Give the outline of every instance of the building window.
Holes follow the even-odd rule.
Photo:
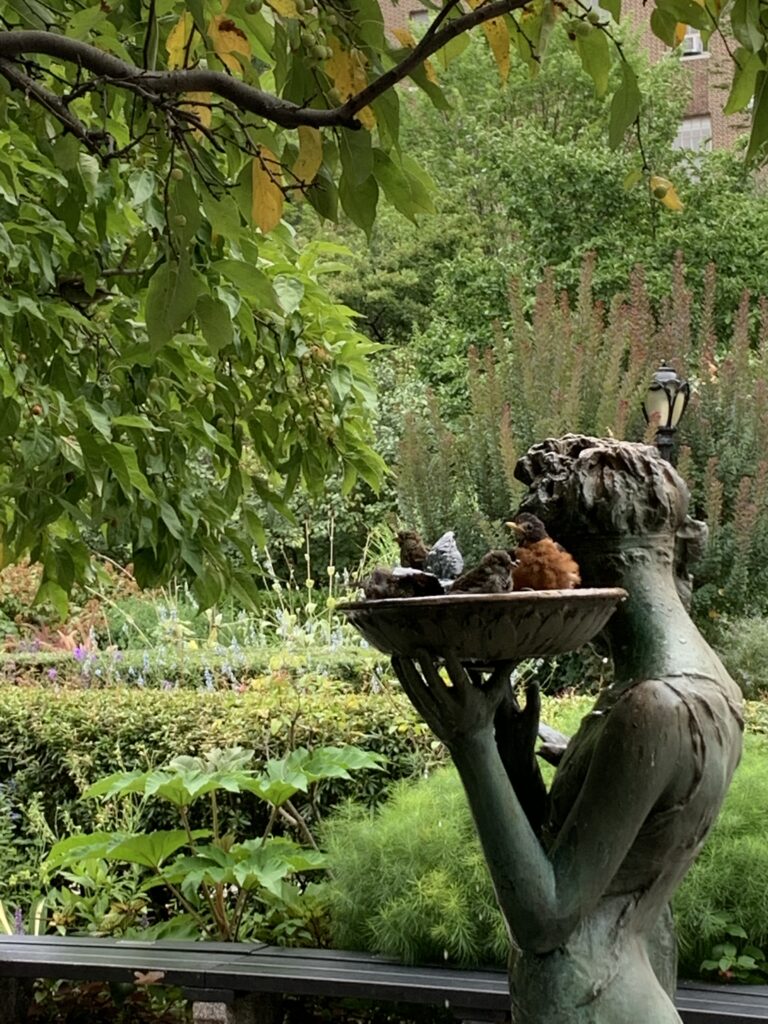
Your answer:
[[[683,57],[702,56],[705,52],[703,42],[699,31],[688,26],[682,44],[681,51]]]
[[[703,150],[710,150],[712,146],[712,127],[710,114],[685,118],[680,127],[672,146],[677,149],[698,151]]]

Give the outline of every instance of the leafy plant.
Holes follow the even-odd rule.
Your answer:
[[[312,803],[318,783],[327,778],[348,778],[351,770],[382,767],[382,758],[353,747],[322,747],[311,753],[303,747],[295,750],[284,759],[270,759],[258,775],[250,766],[255,751],[237,747],[213,750],[203,757],[177,757],[162,769],[116,773],[90,786],[84,798],[129,798],[134,794],[171,804],[178,816],[180,828],[142,832],[100,832],[70,836],[56,843],[44,864],[47,872],[57,872],[77,864],[98,861],[129,866],[143,877],[138,892],[169,891],[177,905],[196,922],[203,936],[235,941],[244,933],[252,935],[268,933],[270,916],[292,917],[302,912],[307,873],[326,867],[326,859],[317,847],[306,822],[291,800],[297,792],[305,792]],[[220,804],[223,794],[253,794],[271,808],[267,825],[259,839],[238,840],[225,826]],[[309,848],[287,837],[272,834],[280,814],[297,830]],[[193,816],[201,817],[200,800],[208,803],[210,827],[194,828]],[[303,921],[309,933],[317,939],[317,923],[305,912]],[[296,940],[297,928],[290,935]]]
[[[726,941],[715,944],[712,948],[710,958],[703,961],[701,965],[701,971],[716,973],[718,980],[743,982],[764,983],[768,978],[768,962],[763,951],[749,942],[747,934],[743,928],[730,922],[724,914],[713,915],[713,922],[719,921]]]

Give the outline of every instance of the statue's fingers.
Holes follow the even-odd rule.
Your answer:
[[[541,697],[539,684],[535,681],[529,681],[525,686],[525,690],[526,702],[524,711],[525,717],[535,719],[538,724],[541,710]]]
[[[467,691],[472,686],[472,682],[460,660],[454,651],[448,651],[443,655],[449,678],[455,689],[457,696],[461,698]]]
[[[391,660],[393,668],[404,690],[414,706],[424,719],[429,720],[434,713],[435,703],[428,686],[414,664],[410,659],[395,655]]]

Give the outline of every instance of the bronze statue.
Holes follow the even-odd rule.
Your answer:
[[[699,852],[719,810],[741,752],[742,727],[740,692],[689,618],[677,593],[673,571],[675,533],[685,521],[689,493],[676,471],[649,446],[571,435],[538,443],[518,462],[517,476],[530,487],[522,508],[540,517],[580,563],[584,586],[623,586],[629,593],[604,630],[615,665],[614,682],[603,692],[567,748],[547,794],[533,753],[538,729],[538,694],[530,687],[524,709],[518,705],[510,681],[511,663],[497,665],[489,675],[462,664],[447,650],[443,658],[452,686],[445,686],[433,655],[392,659],[396,672],[418,710],[451,752],[465,788],[500,905],[512,938],[510,984],[514,1024],[672,1024],[680,1020],[671,999],[675,978],[675,939],[670,929],[669,900]]]

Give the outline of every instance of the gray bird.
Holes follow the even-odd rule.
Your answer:
[[[506,593],[513,590],[512,573],[515,563],[506,550],[493,550],[484,555],[479,565],[460,576],[450,587],[450,593]]]
[[[454,531],[447,531],[435,542],[427,553],[425,569],[442,580],[454,580],[462,574],[464,567],[464,561],[456,543]]]

